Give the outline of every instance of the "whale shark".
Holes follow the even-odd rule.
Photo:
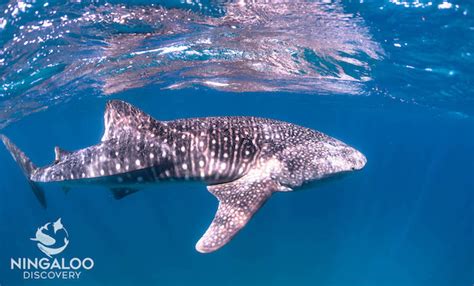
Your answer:
[[[208,228],[196,244],[196,250],[203,253],[213,252],[224,246],[242,229],[273,193],[292,191],[306,183],[361,169],[366,165],[366,156],[354,148],[321,132],[286,122],[256,117],[213,117],[181,119],[169,121],[159,121],[128,103],[117,100],[107,101],[104,117],[105,130],[100,142],[96,145],[72,152],[56,147],[54,163],[44,167],[38,167],[16,146],[5,135],[0,135],[3,142],[23,171],[40,203],[46,208],[46,198],[42,187],[42,183],[59,182],[67,188],[83,184],[99,185],[109,188],[116,199],[121,199],[150,184],[168,181],[203,181],[208,189],[219,201],[215,216]]]

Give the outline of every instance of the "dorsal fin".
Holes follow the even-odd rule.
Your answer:
[[[62,158],[67,155],[71,153],[72,152],[66,151],[57,146],[54,148],[55,154],[55,163],[59,162]]]
[[[105,126],[105,130],[102,139],[104,141],[120,137],[120,134],[129,131],[138,131],[146,133],[152,130],[159,125],[159,122],[147,114],[128,103],[117,100],[111,100],[107,102],[104,116]]]

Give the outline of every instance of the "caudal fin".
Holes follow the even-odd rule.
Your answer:
[[[44,192],[39,185],[31,180],[31,175],[37,168],[25,154],[4,135],[0,135],[0,139],[2,140],[6,147],[9,151],[14,159],[18,164],[27,178],[30,185],[34,193],[41,205],[45,208],[47,207],[46,198]]]

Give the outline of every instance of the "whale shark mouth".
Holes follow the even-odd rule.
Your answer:
[[[170,89],[177,89],[193,86],[203,86],[214,89],[239,92],[256,91],[275,91],[360,94],[366,82],[371,80],[370,63],[382,58],[383,52],[379,45],[372,39],[361,17],[345,12],[340,2],[324,3],[317,1],[290,1],[282,3],[263,1],[247,3],[228,1],[221,5],[208,5],[201,9],[196,6],[181,8],[153,6],[93,5],[77,3],[41,5],[33,3],[23,7],[25,11],[15,16],[8,14],[5,19],[9,31],[17,37],[5,41],[4,48],[0,52],[0,73],[3,77],[0,94],[5,98],[0,104],[1,115],[0,127],[29,113],[41,110],[53,102],[59,103],[85,92],[96,95],[111,94],[151,84]],[[28,20],[22,15],[37,12],[38,20]],[[32,100],[26,102],[21,101],[25,96]]]

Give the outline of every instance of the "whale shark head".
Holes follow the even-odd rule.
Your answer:
[[[349,146],[346,150],[347,155],[346,159],[349,163],[351,169],[348,171],[360,170],[366,166],[367,160],[365,156],[359,151]]]
[[[318,174],[320,178],[330,177],[341,174],[362,169],[366,165],[367,161],[366,157],[359,151],[352,147],[347,145],[340,141],[334,139],[330,141],[320,142],[317,145],[317,155],[314,159],[313,163],[315,164]]]

